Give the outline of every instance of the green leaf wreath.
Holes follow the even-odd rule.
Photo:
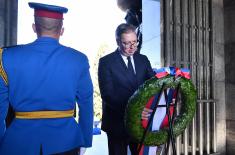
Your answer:
[[[196,108],[196,90],[194,86],[190,80],[183,77],[176,78],[172,75],[168,75],[162,78],[158,78],[154,77],[148,80],[141,86],[139,88],[132,96],[129,100],[126,110],[125,119],[125,124],[128,132],[132,138],[138,142],[140,142],[142,137],[145,130],[141,124],[141,114],[146,104],[151,97],[159,93],[164,83],[164,89],[171,88],[175,89],[180,83],[179,91],[181,92],[182,104],[181,110],[179,115],[174,119],[173,129],[173,133],[175,137],[181,134],[192,120],[194,116]],[[143,144],[149,146],[157,146],[163,144],[167,142],[169,128],[164,128],[157,131],[148,131],[145,138]]]

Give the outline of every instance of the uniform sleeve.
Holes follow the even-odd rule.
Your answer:
[[[6,126],[5,121],[8,110],[9,103],[8,92],[8,87],[5,82],[3,78],[4,78],[4,74],[0,74],[3,76],[0,76],[0,144],[1,142],[3,137],[6,129]],[[1,70],[0,70],[1,72],[3,68],[2,64],[3,66],[2,55],[3,57],[2,49],[0,49],[1,51],[0,56]],[[2,71],[1,73],[3,73]]]
[[[9,104],[8,95],[8,88],[5,84],[2,78],[0,76],[0,144],[1,142],[3,137],[6,129],[5,120],[7,113]]]
[[[78,82],[77,95],[79,110],[79,123],[83,134],[84,140],[84,146],[81,147],[91,147],[92,145],[93,127],[93,87],[91,79],[89,70],[89,66],[87,58],[86,59],[83,65],[80,66],[83,67],[82,72],[80,75],[79,81]]]

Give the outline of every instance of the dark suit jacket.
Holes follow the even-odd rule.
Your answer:
[[[101,125],[102,130],[120,137],[125,136],[124,122],[124,118],[125,108],[127,104],[128,100],[139,86],[145,82],[148,79],[155,75],[154,74],[149,61],[147,57],[144,55],[137,53],[133,55],[135,65],[136,75],[136,80],[131,79],[128,75],[127,67],[118,50],[103,57],[99,59],[98,76],[99,84],[101,96],[103,102],[103,106],[102,127]]]

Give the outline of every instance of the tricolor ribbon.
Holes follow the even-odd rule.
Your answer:
[[[183,77],[187,79],[190,79],[190,70],[186,68],[180,68],[182,69],[175,67],[162,67],[164,68],[157,69],[156,72],[155,76],[158,78],[162,78],[168,75],[171,75],[177,77]]]
[[[168,117],[168,116],[166,113],[166,107],[158,107],[156,110],[153,121],[151,123],[150,121],[149,131],[158,131],[158,130],[169,126]],[[158,98],[160,98],[159,101],[158,105],[166,105],[166,101],[167,103],[172,103],[172,100],[176,98],[176,91],[173,89],[171,88],[167,90],[167,101],[166,100],[163,93],[161,94],[157,94],[150,98],[145,106],[146,108],[151,109],[153,109],[155,105],[156,106]],[[153,153],[153,151],[155,155],[158,149],[161,153],[161,149],[157,148],[160,146],[146,146],[142,145],[141,149],[138,155],[152,155]],[[143,128],[146,128],[149,120],[143,119],[141,121]],[[170,116],[174,115],[173,114],[174,108],[173,106],[170,106]],[[149,117],[150,119],[150,116]]]

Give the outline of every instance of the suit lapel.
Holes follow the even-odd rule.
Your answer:
[[[115,61],[116,59],[117,68],[124,77],[125,75],[126,82],[126,86],[128,86],[128,88],[133,89],[131,90],[136,89],[137,85],[136,80],[133,80],[133,77],[130,76],[130,74],[128,74],[128,70],[126,65],[122,57],[121,56],[121,55],[117,49],[116,52],[116,57]]]
[[[119,72],[124,75],[125,75],[126,71],[127,71],[127,67],[118,50],[116,50],[115,53],[115,59],[116,63],[115,64],[117,65],[117,69],[121,71]]]
[[[139,76],[142,70],[143,69],[141,69],[143,64],[142,63],[140,59],[139,58],[138,54],[134,54],[133,58],[134,58],[135,67],[136,75],[137,84],[139,85]]]

